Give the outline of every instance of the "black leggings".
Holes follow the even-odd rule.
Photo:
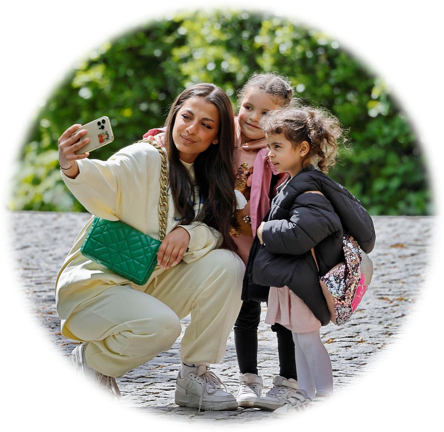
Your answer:
[[[258,375],[257,361],[258,355],[258,341],[257,332],[260,321],[261,309],[261,303],[256,301],[251,300],[249,301],[244,301],[238,317],[234,326],[234,332],[235,344],[240,372],[243,374],[250,373]],[[279,324],[275,324],[271,326],[272,331],[276,333],[277,339],[279,363],[280,370],[279,375],[288,379],[291,378],[297,379],[294,344],[291,331]]]

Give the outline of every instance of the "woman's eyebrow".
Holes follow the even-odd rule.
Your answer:
[[[195,114],[193,112],[190,108],[186,108],[186,111],[192,115],[194,116]],[[209,121],[215,123],[215,121],[213,119],[209,118],[204,118],[201,120]]]

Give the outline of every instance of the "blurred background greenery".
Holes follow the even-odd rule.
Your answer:
[[[409,120],[381,78],[343,49],[338,42],[320,30],[308,28],[300,23],[264,13],[215,9],[210,11],[180,12],[149,22],[95,48],[76,64],[50,96],[33,120],[17,164],[9,204],[10,210],[67,211],[85,211],[66,188],[60,177],[57,155],[57,139],[70,124],[88,122],[102,115],[110,116],[116,141],[92,153],[94,158],[105,159],[122,147],[140,139],[148,129],[163,125],[170,104],[185,87],[198,82],[212,82],[224,88],[236,107],[238,90],[255,71],[276,72],[289,78],[295,89],[295,95],[315,105],[326,107],[337,116],[348,131],[350,150],[342,150],[340,163],[329,173],[331,177],[346,187],[361,200],[372,215],[430,215],[433,211],[425,160]]]

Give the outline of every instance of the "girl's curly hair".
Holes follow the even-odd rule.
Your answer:
[[[291,142],[295,148],[303,141],[307,141],[311,147],[308,153],[304,158],[303,166],[312,163],[322,171],[326,173],[336,164],[339,144],[345,144],[344,131],[338,119],[325,109],[299,105],[299,101],[294,101],[289,107],[269,112],[268,114],[261,119],[260,126],[266,134],[284,134],[285,138]]]

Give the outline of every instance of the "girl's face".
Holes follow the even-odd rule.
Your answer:
[[[187,163],[193,163],[199,154],[207,150],[210,145],[218,143],[218,134],[220,123],[219,112],[216,106],[201,97],[192,97],[184,102],[177,112],[172,134],[173,139],[175,146],[178,150],[180,159]]]
[[[264,133],[260,127],[259,129],[259,122],[263,115],[272,110],[276,110],[282,107],[275,103],[269,94],[256,89],[252,89],[246,92],[242,100],[240,110],[239,108],[238,120],[241,131],[241,135],[242,143],[263,138],[264,138]]]
[[[309,152],[309,145],[307,141],[304,141],[297,146],[295,146],[282,134],[267,134],[266,136],[267,144],[269,151],[267,156],[278,172],[288,172],[292,178],[302,169],[303,158]]]

